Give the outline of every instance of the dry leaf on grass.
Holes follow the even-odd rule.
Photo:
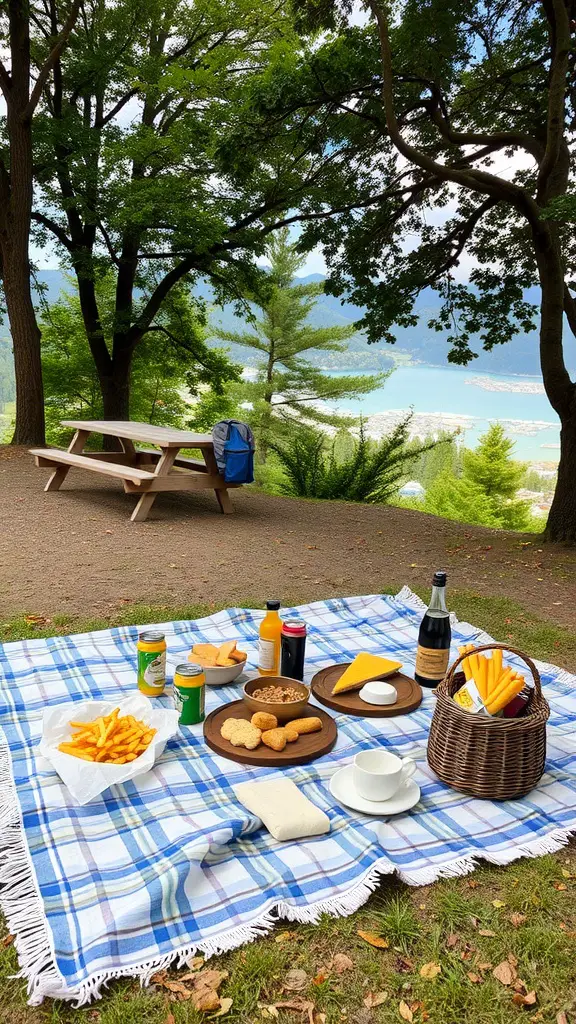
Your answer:
[[[164,1024],[175,1024],[175,1019],[172,1013],[170,1011],[167,1016],[165,1020]]]
[[[414,968],[414,964],[408,959],[404,957],[396,957],[395,966],[395,970],[399,973],[410,973]]]
[[[570,871],[565,868],[563,868],[561,872],[562,876],[566,879],[570,879],[574,878],[574,876]]]
[[[290,991],[302,991],[308,984],[309,979],[307,974],[304,970],[298,969],[293,969],[288,971],[283,982],[283,989]]]
[[[479,929],[477,933],[481,936],[488,937],[494,937],[497,935],[496,934],[493,930],[489,929]]]
[[[504,985],[507,986],[511,985],[515,980],[517,976],[515,968],[507,959],[496,966],[492,972],[493,976]]]
[[[506,904],[503,900],[496,899],[492,901],[492,906],[497,909],[498,909],[502,908],[506,906]]]
[[[297,933],[292,931],[284,931],[275,936],[275,943],[283,943],[294,939],[297,937]]]
[[[260,1011],[262,1016],[270,1016],[273,1018],[279,1018],[279,1012],[274,1005],[263,1005],[259,1004]]]
[[[220,1001],[220,1008],[214,1015],[214,1017],[219,1017],[223,1016],[228,1013],[231,1008],[233,1003],[233,999],[229,997],[223,997]]]
[[[470,879],[468,880],[467,880],[466,884],[470,889],[474,889],[478,888],[480,883],[476,880],[474,879]]]
[[[564,1011],[560,1011],[557,1015],[556,1020],[556,1024],[569,1024],[567,1016],[565,1012]]]
[[[452,933],[447,936],[446,943],[447,948],[451,948],[455,946],[459,940],[459,936],[455,933]]]
[[[167,980],[163,982],[163,986],[170,991],[178,995],[183,1001],[192,998],[193,992],[180,982],[173,980]]]
[[[516,992],[513,997],[514,1004],[521,1006],[534,1006],[537,1001],[537,997],[536,992],[533,990],[525,994]]]
[[[330,969],[334,971],[338,974],[341,974],[354,967],[354,962],[350,957],[342,953],[336,953],[333,958],[330,965]]]
[[[0,945],[3,948],[5,948],[12,944],[14,940],[14,936],[10,934],[6,934],[1,940]]]
[[[388,998],[388,992],[384,991],[376,993],[368,992],[363,1001],[365,1007],[370,1008],[376,1007],[384,1003]]]
[[[205,961],[203,956],[195,956],[186,961],[187,966],[194,971],[198,970],[204,965]]]
[[[426,980],[432,980],[440,974],[442,969],[438,963],[430,962],[423,965],[420,969],[420,976]]]
[[[483,979],[477,974],[473,972],[467,972],[467,976],[470,982],[474,984],[478,984],[482,982]]]
[[[314,1002],[303,1000],[293,1001],[278,1002],[273,1005],[278,1009],[286,1009],[308,1014],[309,1024],[314,1024],[313,1016],[314,1012]]]
[[[556,891],[566,891],[567,887],[565,883],[557,881],[553,883],[553,886]]]
[[[401,1018],[409,1022],[413,1022],[413,1012],[406,1002],[402,1000],[399,1005],[398,1010]]]
[[[389,948],[389,944],[388,940],[374,932],[358,930],[357,935],[372,946],[378,948],[385,949]]]
[[[326,1020],[326,1014],[322,1012],[315,1012],[313,1015],[313,1024],[325,1024]]]
[[[509,919],[513,927],[517,928],[524,924],[527,920],[526,915],[519,913],[515,912],[510,915]]]

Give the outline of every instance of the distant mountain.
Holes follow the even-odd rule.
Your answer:
[[[311,361],[322,367],[351,371],[387,369],[397,362],[406,363],[412,361],[433,366],[446,366],[448,347],[446,341],[447,334],[430,330],[426,323],[438,310],[440,303],[436,293],[428,288],[419,297],[415,307],[419,317],[419,324],[415,327],[395,329],[397,340],[394,346],[383,343],[368,345],[364,334],[359,331],[349,340],[346,353],[310,353]],[[528,334],[523,334],[487,353],[472,343],[472,348],[480,354],[469,366],[476,371],[505,374],[539,375],[538,337],[535,331]],[[330,295],[321,295],[310,318],[314,326],[352,325],[362,317],[364,309]],[[69,283],[59,270],[44,270],[37,275],[46,288],[45,297],[49,303],[55,301],[62,290],[69,290]],[[246,326],[243,320],[235,316],[233,307],[230,303],[223,308],[214,307],[212,320],[228,330],[242,330]],[[252,365],[258,361],[258,353],[231,344],[231,356],[247,365]],[[210,302],[212,293],[208,282],[200,282],[196,291]],[[321,281],[323,275],[313,274],[300,278],[302,282]],[[528,299],[537,303],[539,299],[538,289],[531,289],[527,294]],[[569,368],[576,373],[576,352]],[[0,335],[8,336],[6,325]]]

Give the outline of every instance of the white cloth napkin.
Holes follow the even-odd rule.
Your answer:
[[[261,819],[263,824],[274,838],[280,841],[286,841],[325,833],[330,830],[330,821],[326,814],[318,808],[288,779],[274,779],[260,782],[247,782],[236,785],[233,790],[239,801],[249,811]]]

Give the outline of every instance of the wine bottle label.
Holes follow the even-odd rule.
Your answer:
[[[418,644],[416,660],[416,674],[425,678],[439,681],[443,679],[447,671],[450,653],[448,649],[432,649],[423,647]]]

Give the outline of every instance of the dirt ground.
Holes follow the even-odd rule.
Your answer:
[[[137,498],[124,492],[120,483],[72,469],[60,492],[45,494],[42,490],[50,471],[37,469],[26,450],[0,447],[0,615],[19,613],[101,615],[126,602],[154,604],[211,601],[238,604],[261,603],[270,596],[291,603],[342,595],[375,593],[396,586],[427,586],[435,568],[446,568],[452,588],[514,598],[541,617],[576,628],[575,550],[542,545],[537,537],[466,526],[408,510],[391,507],[303,501],[262,495],[247,488],[231,492],[235,515],[221,516],[213,493],[159,495],[148,521],[134,525],[129,518]]]

